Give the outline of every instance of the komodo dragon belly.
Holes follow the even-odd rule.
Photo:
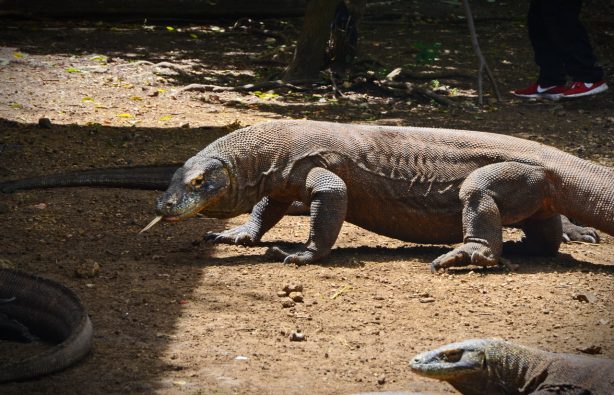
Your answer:
[[[414,185],[410,188],[407,182],[383,183],[377,183],[348,187],[348,207],[346,220],[351,223],[373,232],[404,241],[420,243],[454,243],[462,241],[462,206],[458,197],[458,189],[452,186],[430,185],[424,184]],[[449,204],[456,201],[458,204]]]

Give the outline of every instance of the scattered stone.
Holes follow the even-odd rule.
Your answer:
[[[0,214],[3,214],[9,212],[9,208],[8,204],[1,202],[0,203]]]
[[[16,265],[12,262],[9,260],[5,258],[0,258],[0,269],[11,269],[16,268]]]
[[[277,294],[278,297],[285,297],[289,295],[284,291],[278,291]]]
[[[43,117],[38,120],[38,124],[40,128],[45,129],[50,129],[52,128],[52,124],[49,118],[47,118]]]
[[[92,278],[98,276],[100,271],[100,267],[99,263],[91,259],[87,259],[78,265],[75,269],[75,276],[79,278]]]
[[[303,341],[305,340],[305,336],[303,333],[299,332],[292,332],[289,336],[289,340],[292,341]]]
[[[385,375],[381,375],[383,376],[378,377],[377,382],[380,386],[381,385],[385,384],[386,380],[386,379]]]
[[[602,352],[602,347],[593,345],[592,345],[585,347],[577,348],[577,351],[579,351],[583,353],[592,355],[601,354]]]
[[[281,301],[282,307],[285,308],[295,307],[295,303],[291,298],[287,297],[284,297]]]
[[[283,291],[284,291],[288,294],[290,294],[292,292],[302,292],[303,290],[303,285],[299,283],[290,283],[285,285],[284,284]]]
[[[580,292],[582,293],[577,293],[573,295],[573,299],[586,303],[594,303],[597,299],[596,295],[593,294],[589,292]]]
[[[435,300],[435,298],[431,297],[423,297],[419,299],[420,304],[421,303],[433,303]]]
[[[300,303],[302,303],[304,299],[303,296],[304,295],[300,292],[290,292],[289,297],[291,299],[295,302]]]

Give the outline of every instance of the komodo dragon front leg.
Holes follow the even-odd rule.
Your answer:
[[[560,216],[553,211],[549,204],[551,188],[546,172],[539,167],[513,162],[503,162],[485,166],[472,172],[461,185],[459,196],[463,206],[462,219],[464,244],[432,261],[431,269],[435,271],[453,266],[462,266],[472,264],[482,266],[492,266],[497,264],[503,250],[502,225],[520,224],[522,228],[524,223],[526,240],[522,243],[535,249],[541,248],[548,253],[556,253],[562,240],[562,230]]]
[[[330,171],[319,167],[309,170],[302,192],[302,201],[310,202],[310,231],[308,240],[305,246],[296,252],[291,253],[284,251],[278,247],[273,247],[268,251],[268,255],[279,259],[283,259],[284,263],[291,263],[302,264],[314,262],[329,254],[331,249],[335,242],[346,216],[348,198],[346,183],[339,177]]]
[[[245,224],[222,232],[210,232],[204,237],[205,241],[212,243],[219,243],[243,245],[249,246],[255,244],[260,241],[261,237],[283,217],[291,203],[289,202],[279,202],[267,196],[254,206],[249,219]]]
[[[347,189],[343,180],[333,173],[323,168],[316,167],[310,170],[303,185],[299,188],[301,193],[301,201],[310,202],[310,229],[309,238],[305,246],[296,251],[288,252],[276,246],[270,248],[266,255],[275,259],[281,260],[285,263],[293,263],[302,264],[314,262],[328,254],[335,242],[346,216],[347,204]],[[219,233],[210,233],[205,238],[208,242],[232,244],[252,245],[258,242],[263,235],[283,217],[292,202],[278,202],[270,197],[264,197],[254,208],[248,221],[244,224],[235,228]]]

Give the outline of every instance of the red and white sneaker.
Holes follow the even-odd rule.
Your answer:
[[[530,86],[526,88],[517,90],[511,91],[512,94],[519,97],[528,98],[545,98],[551,100],[559,100],[563,94],[568,89],[563,85],[555,85],[547,87],[543,87],[538,84],[539,83],[535,83]]]
[[[565,90],[560,98],[573,98],[585,96],[592,95],[602,92],[608,89],[608,87],[604,80],[592,83],[578,82],[572,83],[569,89]]]

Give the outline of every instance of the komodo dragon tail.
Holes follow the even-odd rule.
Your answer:
[[[9,193],[19,190],[61,187],[94,186],[99,187],[111,187],[153,190],[165,190],[170,183],[172,176],[182,164],[170,164],[166,165],[157,165],[110,168],[95,169],[42,176],[0,183],[0,192]]]
[[[551,169],[554,176],[553,182],[555,186],[554,200],[553,204],[556,210],[566,216],[576,219],[585,224],[601,230],[614,236],[614,169],[603,166],[569,155],[565,155],[562,161],[556,161],[556,169]]]
[[[33,336],[28,331],[44,340],[50,340],[58,343],[45,351],[22,360],[6,362],[0,360],[0,383],[17,380],[29,379],[64,369],[85,356],[91,349],[93,330],[91,322],[79,299],[71,290],[56,282],[11,269],[0,269],[0,335],[4,332],[10,333],[11,329],[24,330],[29,337]]]

